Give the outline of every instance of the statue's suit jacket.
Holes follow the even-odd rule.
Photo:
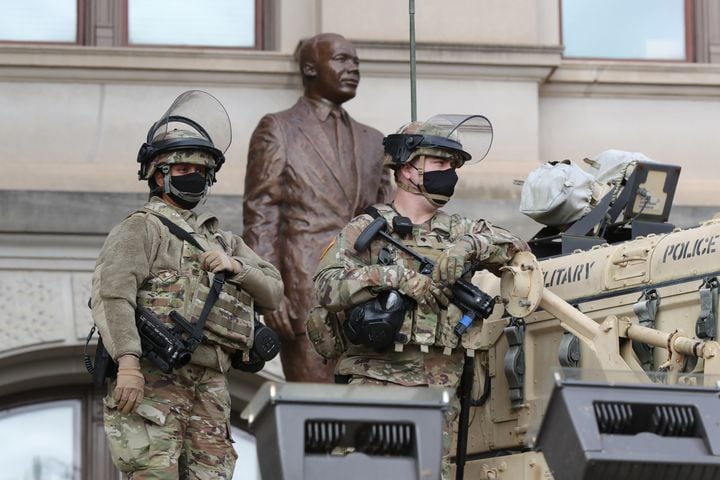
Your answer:
[[[301,97],[293,107],[284,111],[266,115],[261,119],[250,140],[243,206],[244,240],[260,257],[273,263],[281,272],[289,305],[289,316],[296,333],[304,332],[307,312],[315,303],[312,278],[323,250],[346,224],[370,205],[388,201],[392,193],[391,172],[383,167],[382,135],[379,131],[353,120],[349,116],[355,161],[353,171],[339,166],[335,151],[308,99]]]

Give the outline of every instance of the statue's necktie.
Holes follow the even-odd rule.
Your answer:
[[[354,152],[353,140],[351,136],[350,126],[346,121],[340,109],[334,109],[330,111],[333,119],[335,131],[337,163],[343,172],[343,176],[348,180],[345,186],[347,190],[345,195],[349,195],[348,199],[352,201],[357,191],[357,167]]]
[[[353,161],[352,154],[352,143],[349,134],[349,129],[343,120],[342,113],[339,109],[333,109],[330,113],[333,118],[335,132],[336,148],[336,153],[339,164],[349,164]]]

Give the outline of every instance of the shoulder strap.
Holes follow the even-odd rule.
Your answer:
[[[370,215],[374,219],[381,217],[385,218],[387,222],[388,233],[392,233],[395,229],[394,217],[398,217],[405,218],[400,215],[391,205],[377,204],[366,207],[364,211],[365,214]]]
[[[374,204],[376,205],[371,205],[365,208],[364,212],[374,218],[374,219],[380,216],[387,218],[391,218],[398,215],[398,214],[393,207],[389,205],[379,204]]]
[[[186,241],[201,251],[205,251],[200,245],[197,241],[190,233],[183,229],[173,222],[167,218],[161,215],[154,212],[148,212],[156,217],[168,228],[171,233],[180,239]]]
[[[375,205],[371,205],[367,207],[366,207],[364,211],[364,213],[368,214],[369,215],[374,219],[379,217],[380,213],[378,209]]]

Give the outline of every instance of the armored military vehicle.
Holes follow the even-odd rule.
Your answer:
[[[501,295],[505,303],[477,329],[484,346],[476,356],[466,466],[457,476],[478,480],[583,479],[598,478],[658,479],[720,478],[720,346],[716,341],[718,326],[718,276],[720,272],[720,219],[712,219],[692,229],[674,229],[667,221],[680,168],[638,160],[614,162],[615,177],[602,197],[580,201],[566,188],[583,182],[568,182],[569,174],[557,174],[555,194],[547,196],[548,184],[540,185],[546,197],[535,212],[547,225],[529,242],[536,256],[520,253],[501,278],[479,273],[473,281],[488,293]]]

